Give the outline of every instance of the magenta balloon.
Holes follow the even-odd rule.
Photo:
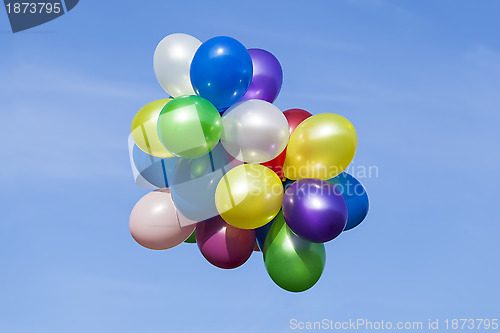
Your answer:
[[[344,229],[346,225],[348,214],[346,202],[339,190],[334,186],[324,180],[309,178],[297,180],[285,190],[282,207],[283,216],[288,226],[295,234],[312,242],[323,243],[331,240],[338,236]]]
[[[220,268],[227,269],[232,269],[240,266],[246,262],[254,250],[256,239],[255,230],[251,229],[244,230],[232,226],[226,223],[219,215],[210,219],[204,221],[197,224],[196,229],[196,241],[201,252],[206,259],[212,264]]]
[[[239,101],[243,101],[251,99],[258,99],[267,101],[273,103],[280,92],[283,80],[283,74],[281,66],[277,58],[269,52],[261,49],[249,49],[248,51],[251,57],[253,66],[253,77],[249,88],[246,93]]]

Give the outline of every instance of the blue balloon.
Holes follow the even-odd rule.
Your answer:
[[[285,192],[288,188],[290,186],[295,182],[297,181],[295,180],[293,180],[286,178],[284,182],[283,183],[284,190]]]
[[[190,77],[193,88],[196,94],[207,99],[219,109],[226,108],[239,101],[246,93],[251,83],[253,72],[253,67],[250,55],[246,48],[239,42],[231,37],[219,36],[208,40],[199,47],[195,54],[190,67]]]
[[[256,237],[259,248],[262,252],[263,252],[265,240],[269,231],[271,228],[274,221],[274,219],[263,226],[262,226],[256,229]]]
[[[369,200],[365,189],[359,181],[348,173],[343,172],[337,176],[327,181],[336,187],[342,194],[346,202],[348,210],[348,219],[344,231],[354,228],[362,222],[368,213],[369,207]]]
[[[164,188],[169,187],[169,182],[168,180],[171,176],[179,160],[177,157],[165,158],[155,157],[144,152],[134,144],[132,155],[133,162],[137,170],[142,177],[153,186],[160,188]]]

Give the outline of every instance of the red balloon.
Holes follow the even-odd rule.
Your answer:
[[[283,166],[285,161],[286,153],[286,146],[282,153],[272,160],[262,163],[261,162],[262,165],[267,167],[274,171],[282,180],[286,177],[284,177]]]
[[[217,216],[198,223],[196,227],[196,242],[203,256],[212,264],[220,268],[227,269],[232,269],[240,266],[246,262],[253,252],[256,241],[255,229],[240,229],[226,223],[220,216]]]
[[[288,122],[289,126],[289,131],[290,135],[300,123],[312,115],[308,112],[304,110],[300,109],[290,109],[283,112]],[[284,179],[283,166],[285,161],[286,155],[286,147],[282,153],[272,160],[262,163],[261,164],[269,168],[275,172],[281,179]]]
[[[312,114],[302,109],[290,109],[283,112],[289,124],[290,132],[290,136],[292,133],[299,124],[307,118],[312,116]]]

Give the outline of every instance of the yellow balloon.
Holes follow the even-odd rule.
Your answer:
[[[284,173],[287,178],[295,180],[306,178],[317,178],[327,180],[336,176],[346,169],[353,159],[357,148],[357,135],[353,125],[350,121],[340,115],[328,113],[314,115],[306,119],[293,131],[288,144],[284,166]]]
[[[148,154],[158,157],[165,158],[174,156],[166,150],[160,141],[158,136],[157,125],[158,118],[161,111],[166,104],[173,99],[161,99],[152,102],[146,105],[137,112],[132,122],[131,130],[134,141],[139,148]]]
[[[282,182],[275,172],[264,166],[257,164],[244,164],[231,169],[220,181],[216,189],[215,196],[215,202],[218,212],[225,221],[235,227],[242,229],[254,229],[264,225],[273,219],[278,213],[282,205],[283,193],[283,187]]]

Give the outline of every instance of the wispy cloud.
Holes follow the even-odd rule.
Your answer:
[[[465,59],[477,65],[494,72],[497,74],[500,74],[500,53],[484,45],[478,45],[471,50],[465,54]]]
[[[405,8],[393,1],[392,2],[385,0],[372,0],[368,1],[360,0],[342,0],[346,3],[350,5],[366,11],[380,11],[391,14],[394,19],[404,20],[407,24],[426,24],[424,19],[421,16],[414,12]]]
[[[156,82],[151,82],[151,86],[140,85],[130,82],[119,81],[108,78],[104,78],[95,72],[78,69],[66,65],[62,67],[55,64],[37,64],[27,63],[7,70],[8,80],[2,80],[0,83],[0,88],[3,92],[17,94],[25,93],[24,97],[29,97],[28,93],[31,94],[35,93],[39,94],[46,93],[59,94],[57,95],[45,95],[46,100],[56,99],[62,93],[73,93],[79,96],[86,95],[91,95],[91,97],[103,97],[114,98],[119,97],[128,98],[141,97],[149,95],[152,87]]]
[[[8,96],[0,102],[4,126],[0,134],[0,138],[4,144],[3,151],[3,158],[7,162],[2,164],[0,178],[4,182],[28,177],[56,179],[75,179],[115,177],[130,173],[127,162],[127,138],[129,125],[135,111],[152,98],[154,89],[129,82],[120,82],[100,77],[97,73],[79,71],[55,66],[39,66],[28,65],[10,70],[9,80],[1,80],[0,89]],[[155,81],[150,85],[154,87]]]

